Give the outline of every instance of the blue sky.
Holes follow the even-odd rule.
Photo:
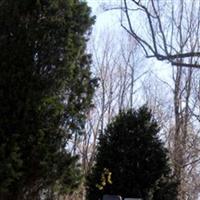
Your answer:
[[[96,17],[96,22],[93,28],[93,32],[92,37],[96,38],[97,39],[101,37],[102,37],[102,32],[109,31],[115,34],[122,34],[121,37],[125,37],[124,36],[122,32],[122,28],[120,25],[120,11],[115,10],[109,11],[104,12],[102,6],[104,2],[104,6],[106,1],[107,4],[105,5],[109,5],[110,2],[116,2],[116,0],[115,1],[111,0],[87,0],[88,4],[92,9],[93,12]],[[147,66],[155,73],[163,80],[167,82],[171,82],[171,75],[172,69],[171,65],[168,64],[164,62],[158,61],[155,59],[150,59],[146,60],[145,58],[145,64],[147,61]]]

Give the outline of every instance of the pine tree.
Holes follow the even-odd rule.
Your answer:
[[[120,112],[107,127],[104,133],[100,135],[96,158],[96,162],[91,173],[88,177],[87,182],[87,200],[96,200],[101,199],[103,194],[109,194],[120,195],[123,197],[127,197],[147,199],[165,200],[169,199],[174,200],[176,199],[176,182],[171,177],[170,167],[168,162],[167,151],[160,139],[158,137],[159,127],[146,107],[142,107],[138,110],[129,110]],[[167,191],[169,196],[165,196]]]
[[[90,17],[90,10],[84,2],[76,0],[0,0],[0,88],[0,193],[0,199],[6,200],[7,199],[36,199],[40,195],[42,191],[46,191],[50,188],[56,188],[56,193],[62,193],[69,192],[77,186],[80,178],[80,171],[77,162],[77,158],[72,156],[66,149],[67,142],[74,132],[79,132],[82,128],[86,112],[91,105],[91,100],[96,82],[91,76],[90,67],[91,61],[91,57],[85,53],[87,37],[90,28],[94,21],[94,18]]]

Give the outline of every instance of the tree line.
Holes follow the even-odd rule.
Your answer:
[[[97,43],[92,41],[88,44],[92,26],[96,20],[86,2],[77,0],[27,0],[8,1],[0,0],[0,7],[0,112],[0,199],[4,200],[71,199],[98,199],[105,193],[117,193],[126,197],[140,197],[144,199],[197,199],[199,192],[198,168],[200,163],[199,154],[199,75],[199,4],[195,1],[162,2],[150,0],[146,1],[123,1],[115,7],[107,9],[121,10],[120,22],[124,30],[123,37],[118,38],[108,32],[108,36],[104,35],[104,42]],[[145,65],[149,63],[145,61],[144,56],[157,59],[172,64],[170,82],[165,81],[152,71],[146,70]],[[142,12],[138,14],[145,24],[144,31],[139,32],[138,23],[134,23],[134,12]],[[147,107],[139,107],[145,103]],[[118,156],[114,157],[116,150]]]

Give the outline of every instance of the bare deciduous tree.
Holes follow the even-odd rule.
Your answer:
[[[124,32],[123,31],[124,39],[119,39],[121,35],[112,35],[112,33],[108,31],[104,32],[104,43],[100,45],[99,41],[92,41],[90,45],[90,51],[93,52],[94,67],[93,68],[95,76],[99,78],[99,86],[95,93],[94,100],[94,107],[88,115],[86,126],[86,130],[87,134],[81,144],[81,146],[86,164],[86,173],[90,170],[93,163],[96,150],[96,145],[100,131],[103,131],[107,123],[109,123],[113,116],[117,114],[120,109],[124,109],[128,107],[132,107],[135,103],[134,93],[137,92],[137,88],[135,86],[136,81],[138,81],[141,77],[145,75],[145,71],[138,67],[139,60],[139,56],[137,54],[138,49],[135,41]],[[136,47],[133,49],[132,47]]]
[[[200,57],[200,53],[199,49],[200,43],[200,2],[195,0],[175,0],[164,1],[154,0],[121,0],[121,7],[122,15],[121,24],[123,28],[138,42],[143,49],[145,53],[148,58],[154,57],[161,61],[165,60],[176,66],[180,66],[200,68],[198,57]],[[190,60],[187,58],[195,58],[196,60],[194,63],[188,62]],[[181,45],[181,49],[179,48]]]
[[[172,74],[173,76],[172,81],[168,83],[160,79],[154,74],[146,78],[144,85],[144,95],[149,106],[153,111],[161,127],[161,136],[170,151],[170,156],[174,169],[174,173],[180,182],[179,189],[179,199],[183,200],[187,199],[196,200],[199,192],[200,192],[199,183],[200,182],[199,177],[200,155],[199,146],[200,142],[199,131],[199,122],[196,117],[199,112],[199,106],[200,102],[198,99],[199,93],[196,92],[199,91],[199,75],[198,70],[181,68],[174,68]]]

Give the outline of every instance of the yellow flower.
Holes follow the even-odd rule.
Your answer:
[[[112,174],[110,171],[108,174],[107,180],[109,184],[112,184],[111,176]]]
[[[103,186],[102,186],[98,184],[96,184],[96,186],[99,190],[103,190]]]
[[[106,168],[104,168],[104,172],[103,170],[101,177],[101,181],[100,184],[96,184],[96,186],[99,190],[103,190],[103,189],[106,185],[106,183],[111,184],[112,184],[111,175],[113,174]]]

